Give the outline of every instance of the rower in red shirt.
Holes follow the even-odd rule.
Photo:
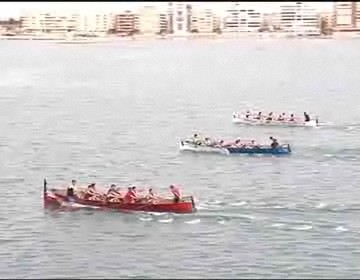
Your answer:
[[[136,192],[136,188],[134,185],[133,187],[129,187],[128,190],[127,194],[125,196],[126,201],[130,203],[134,203],[135,202],[137,197]]]
[[[174,186],[175,185],[170,185],[170,189],[172,193],[174,196],[174,201],[175,203],[179,202],[181,198],[181,194],[179,188]]]

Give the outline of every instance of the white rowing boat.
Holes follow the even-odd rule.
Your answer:
[[[278,126],[299,127],[314,127],[318,126],[318,119],[314,119],[307,122],[298,120],[291,121],[289,120],[285,120],[281,121],[277,120],[256,119],[252,116],[251,115],[247,117],[245,116],[247,115],[240,113],[233,113],[232,121],[236,124],[256,125],[269,126]]]

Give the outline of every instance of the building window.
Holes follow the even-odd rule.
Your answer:
[[[177,28],[180,32],[183,28],[182,29],[183,25],[182,24],[178,24],[177,27]]]
[[[182,16],[182,11],[178,11],[177,14],[178,16]]]

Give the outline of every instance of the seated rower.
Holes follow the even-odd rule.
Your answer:
[[[151,201],[155,199],[155,194],[153,192],[152,188],[149,188],[148,192],[145,197],[146,200]]]
[[[87,190],[84,196],[84,199],[92,199],[96,197],[97,195],[95,187],[95,183],[93,183],[89,185],[88,186]]]
[[[283,113],[279,115],[277,119],[279,121],[284,121],[285,119],[285,113]]]
[[[210,146],[212,143],[211,139],[209,137],[205,137],[204,141],[205,145]]]
[[[125,196],[125,201],[128,203],[135,203],[137,197],[136,192],[136,188],[134,185],[133,187],[129,187],[128,190],[127,194]]]
[[[295,119],[294,114],[291,114],[290,117],[289,121],[295,121]]]
[[[245,116],[247,120],[251,114],[249,110],[247,110]]]
[[[305,111],[304,114],[304,118],[305,122],[309,122],[310,121],[310,117]]]
[[[255,140],[251,140],[251,142],[249,144],[250,147],[254,148],[259,147]]]
[[[112,184],[106,194],[106,199],[110,201],[112,201],[112,200],[120,198],[121,194],[116,188],[116,185],[114,184]]]
[[[262,117],[262,112],[260,112],[262,111],[258,112],[257,116],[254,117],[254,119],[260,120]]]
[[[175,185],[170,185],[170,187],[169,187],[174,197],[174,202],[177,203],[179,202],[181,198],[181,194],[179,188],[174,186]]]
[[[276,140],[278,139],[276,139],[271,136],[270,135],[269,139],[272,140],[271,147],[272,149],[276,149],[279,145],[278,141]]]
[[[77,181],[73,179],[71,182],[71,183],[67,188],[66,194],[69,201],[72,202],[74,201],[75,195],[75,190]]]
[[[268,121],[272,121],[273,117],[272,114],[273,116],[273,112],[270,112],[267,118],[265,119]]]

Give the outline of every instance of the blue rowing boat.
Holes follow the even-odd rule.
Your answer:
[[[229,155],[230,154],[257,154],[280,155],[287,155],[291,153],[291,148],[289,144],[278,145],[275,149],[268,145],[250,145],[236,146],[238,145],[223,146],[216,144],[207,144],[203,142],[197,142],[191,139],[180,140],[179,151],[187,151],[201,153],[217,153]]]
[[[284,144],[286,145],[282,145],[275,148],[267,147],[229,147],[225,148],[229,151],[230,154],[263,154],[282,155],[291,154],[291,149],[289,144]]]

